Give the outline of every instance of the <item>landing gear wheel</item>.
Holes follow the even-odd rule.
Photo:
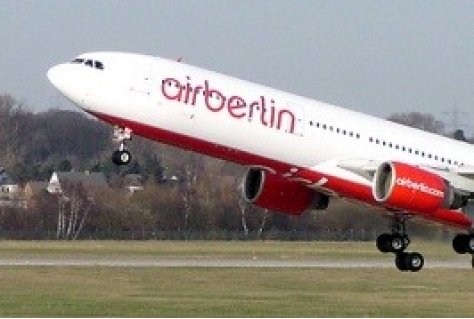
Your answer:
[[[453,239],[452,244],[454,251],[459,254],[464,254],[466,253],[466,249],[465,249],[467,245],[468,235],[466,234],[457,234]]]
[[[472,255],[474,252],[474,235],[470,234],[457,234],[454,238],[452,244],[454,250],[459,254],[471,253]]]
[[[406,260],[408,255],[408,254],[403,252],[401,253],[396,254],[395,263],[397,268],[401,271],[406,271],[410,270],[408,269]]]
[[[424,264],[424,259],[422,255],[416,252],[415,252],[407,254],[409,255],[409,259],[410,269],[412,272],[416,272],[422,269],[422,268]]]
[[[131,160],[131,155],[129,151],[125,150],[116,150],[118,151],[114,151],[112,155],[112,162],[116,165],[120,166],[129,164]]]
[[[385,233],[378,236],[376,241],[376,245],[379,250],[384,253],[392,252],[397,253],[403,252],[407,247],[409,243],[409,240],[406,235],[398,234],[391,234]]]
[[[390,247],[392,252],[397,253],[403,252],[407,247],[407,241],[406,236],[398,234],[394,234],[391,236]]]
[[[377,237],[376,244],[377,247],[380,252],[385,253],[391,252],[391,235],[386,233],[383,233]]]
[[[112,153],[112,162],[116,165],[121,165],[120,160],[120,151],[117,150]]]
[[[422,269],[422,268],[424,264],[424,259],[422,255],[416,252],[410,253],[401,252],[396,255],[395,263],[397,267],[400,271],[409,271],[416,272]]]
[[[122,150],[121,152],[120,150],[120,160],[123,165],[126,165],[130,163],[132,157],[131,156],[130,152],[126,150]]]
[[[474,235],[470,234],[469,237],[467,244],[467,252],[473,254],[474,252]]]
[[[471,233],[467,234],[458,234],[453,238],[452,245],[454,250],[459,254],[464,254],[468,253],[471,254],[471,266],[474,270],[474,233]]]

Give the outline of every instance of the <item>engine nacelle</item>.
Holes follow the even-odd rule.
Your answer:
[[[458,209],[466,205],[468,199],[457,190],[450,185],[448,181],[435,174],[408,164],[397,162],[385,162],[378,167],[375,174],[373,188],[373,195],[375,200],[387,207],[421,213],[428,214],[432,213],[439,209]]]
[[[320,209],[326,209],[329,203],[329,196],[318,193],[297,182],[285,179],[275,174],[271,174],[264,170],[256,168],[250,168],[245,175],[242,185],[242,195],[245,201],[260,207],[292,215],[299,215],[309,208]]]

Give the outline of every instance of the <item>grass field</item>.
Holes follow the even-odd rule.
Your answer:
[[[0,241],[0,257],[29,256],[58,257],[81,256],[137,256],[183,258],[247,258],[255,256],[260,258],[283,259],[321,259],[328,258],[332,260],[357,259],[380,259],[386,257],[393,260],[392,255],[382,255],[375,247],[374,242],[301,242],[267,241],[76,241],[72,242],[60,241]],[[449,242],[442,242],[438,241],[432,242],[414,240],[408,250],[422,252],[426,258],[433,258],[439,260],[450,260],[456,257]]]
[[[250,316],[277,317],[362,316],[403,317],[471,317],[474,312],[474,274],[471,270],[425,269],[418,273],[401,273],[395,269],[354,269],[248,268],[168,268],[78,267],[2,266],[0,270],[0,316],[38,316],[69,317],[73,316],[164,317],[246,317]],[[355,258],[359,259],[394,258],[379,254],[371,243],[239,242],[82,242],[69,243],[55,242],[17,242],[1,241],[0,258],[33,256],[54,257],[118,255],[181,258],[250,257],[282,259],[314,259]],[[423,252],[427,258],[446,259],[454,256],[448,244],[430,243],[420,243],[420,247],[410,247]]]

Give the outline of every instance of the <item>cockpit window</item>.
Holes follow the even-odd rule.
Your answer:
[[[104,70],[104,66],[103,62],[97,60],[78,58],[76,58],[72,60],[71,63],[79,64],[83,64],[89,67],[94,68],[100,70]]]
[[[95,68],[98,69],[103,70],[104,68],[103,63],[99,61],[95,61],[94,64]]]

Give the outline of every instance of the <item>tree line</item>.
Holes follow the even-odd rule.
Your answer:
[[[245,235],[254,234],[262,238],[270,232],[306,232],[323,234],[329,230],[345,231],[360,230],[385,230],[387,223],[383,215],[373,209],[340,200],[333,200],[328,210],[320,212],[308,212],[299,217],[278,214],[242,203],[239,193],[239,187],[245,168],[226,162],[146,140],[136,136],[130,146],[134,155],[132,163],[125,167],[115,167],[109,158],[116,146],[112,141],[112,128],[81,113],[61,110],[51,110],[35,114],[8,94],[0,96],[0,165],[5,167],[14,182],[24,186],[28,181],[48,180],[54,171],[87,171],[104,172],[111,187],[89,191],[81,185],[66,185],[63,197],[40,191],[26,207],[0,207],[0,232],[50,233],[57,238],[70,239],[81,238],[82,234],[95,233],[119,234],[126,232],[137,234],[151,234],[160,232],[207,233],[220,231],[237,232]],[[389,119],[445,135],[443,123],[425,113],[393,114]],[[143,177],[144,189],[133,194],[123,189],[124,177],[128,174],[139,174]],[[414,225],[420,233],[432,234],[436,232],[431,226]]]

